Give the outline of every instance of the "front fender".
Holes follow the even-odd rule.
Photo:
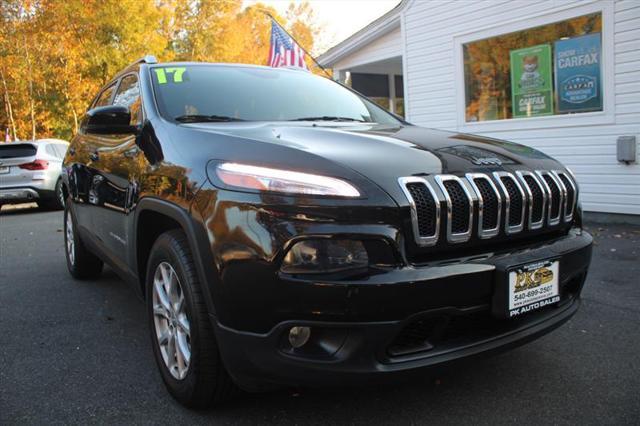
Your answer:
[[[219,279],[208,243],[205,229],[201,221],[184,208],[168,201],[153,197],[144,197],[139,201],[135,210],[133,235],[135,235],[130,261],[130,265],[135,265],[136,273],[140,280],[140,291],[145,295],[145,271],[141,270],[138,255],[140,244],[138,233],[141,217],[145,211],[150,211],[167,217],[178,223],[187,237],[198,276],[209,313],[215,315],[216,311],[210,288],[218,283]]]

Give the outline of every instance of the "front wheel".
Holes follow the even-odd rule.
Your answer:
[[[154,355],[164,382],[172,396],[187,407],[202,408],[221,403],[230,397],[235,391],[235,387],[222,362],[213,330],[201,290],[188,242],[183,232],[178,230],[174,230],[162,234],[153,245],[149,259],[146,277],[146,296],[148,316]]]
[[[69,273],[75,278],[82,280],[97,278],[101,274],[103,267],[103,262],[86,248],[78,233],[75,219],[67,204],[64,213],[64,237],[66,261]]]

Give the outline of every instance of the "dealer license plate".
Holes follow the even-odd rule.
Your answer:
[[[0,174],[8,174],[10,170],[10,167],[8,166],[0,166]]]
[[[515,268],[509,272],[509,294],[508,299],[509,317],[520,315],[541,308],[550,304],[556,303],[560,300],[558,280],[559,280],[559,261],[542,261]]]

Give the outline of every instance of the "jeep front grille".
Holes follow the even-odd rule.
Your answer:
[[[525,190],[529,207],[528,225],[528,229],[532,230],[542,228],[544,221],[544,215],[547,204],[547,200],[545,188],[543,184],[535,174],[529,171],[517,171],[516,174],[520,179]]]
[[[555,174],[559,179],[565,188],[565,213],[564,222],[571,221],[573,217],[573,213],[577,196],[577,188],[575,184],[571,178],[564,172],[560,171],[556,171]]]
[[[500,227],[502,210],[502,196],[493,182],[487,175],[479,173],[468,173],[465,178],[470,183],[478,198],[478,236],[481,238],[488,238],[498,235]]]
[[[426,179],[419,177],[405,177],[399,179],[400,186],[410,202],[412,227],[415,241],[420,245],[426,246],[433,245],[437,242],[439,237],[441,209],[439,200],[432,186]]]
[[[424,184],[414,182],[406,185],[416,205],[416,209],[418,210],[418,228],[420,235],[427,236],[432,236],[436,234],[436,202],[429,192],[427,188]]]
[[[560,223],[560,219],[563,201],[564,201],[564,194],[556,177],[550,171],[537,171],[536,173],[541,177],[546,187],[547,191],[550,195],[549,199],[548,222],[549,225],[555,225]]]
[[[513,174],[506,172],[493,172],[494,176],[505,195],[505,216],[506,218],[504,227],[507,234],[512,234],[522,231],[524,222],[525,204],[525,193]]]
[[[577,187],[571,175],[561,171],[538,170],[534,172],[521,170],[514,173],[506,172],[495,172],[491,174],[477,173],[469,173],[462,177],[454,175],[436,175],[421,177],[416,176],[400,178],[399,183],[410,203],[411,209],[411,223],[415,240],[421,246],[433,246],[441,240],[440,227],[446,232],[446,241],[450,243],[460,243],[469,241],[474,234],[481,239],[493,238],[500,234],[509,235],[571,222],[577,200]]]
[[[473,215],[473,198],[461,179],[454,175],[439,175],[434,178],[443,193],[446,204],[446,220],[447,240],[451,242],[463,242],[469,240],[471,234]]]

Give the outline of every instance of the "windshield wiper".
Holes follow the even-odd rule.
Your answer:
[[[315,117],[305,117],[289,120],[292,121],[331,121],[342,122],[346,121],[353,122],[365,122],[365,120],[357,119],[349,117],[329,116],[317,116]]]
[[[203,115],[192,114],[188,115],[184,115],[173,118],[177,121],[184,123],[209,122],[225,122],[246,121],[241,119],[233,117],[217,115]]]

